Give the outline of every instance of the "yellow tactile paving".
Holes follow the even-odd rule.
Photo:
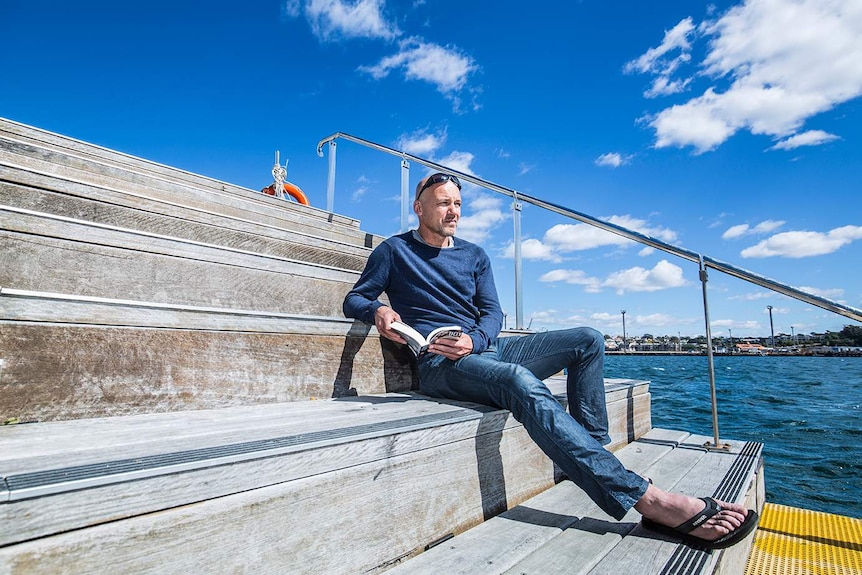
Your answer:
[[[767,503],[764,507],[744,575],[862,575],[862,520],[842,516]]]

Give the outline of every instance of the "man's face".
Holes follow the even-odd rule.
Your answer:
[[[420,228],[425,230],[441,238],[454,236],[460,216],[462,203],[460,191],[452,181],[446,181],[424,190],[419,200],[414,203],[414,209],[419,220]]]

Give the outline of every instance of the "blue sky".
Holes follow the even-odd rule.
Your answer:
[[[316,156],[316,142],[335,132],[347,132],[624,226],[853,307],[862,308],[862,213],[858,199],[862,142],[862,6],[858,0],[757,0],[704,3],[685,1],[475,2],[358,0],[79,2],[0,0],[0,116],[257,190],[270,183],[275,149],[288,161],[288,179],[301,187],[314,205],[325,209],[327,160]],[[625,308],[627,334],[705,334],[697,266],[527,206],[522,215],[525,320],[534,330],[589,324],[611,335],[621,334]],[[709,294],[713,335],[768,336],[771,304],[776,333],[836,331],[853,321],[710,271]],[[400,161],[344,141],[339,144],[335,211],[361,220],[365,230],[385,236],[399,231]],[[459,235],[483,245],[490,254],[509,328],[515,323],[510,199],[468,186]],[[427,173],[414,164],[411,184]]]

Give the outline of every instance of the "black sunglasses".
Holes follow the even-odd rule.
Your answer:
[[[455,184],[460,191],[462,187],[460,181],[456,176],[442,173],[437,173],[432,175],[428,178],[423,186],[416,195],[416,200],[418,200],[424,190],[433,185],[449,181]]]

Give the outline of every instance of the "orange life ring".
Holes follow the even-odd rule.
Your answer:
[[[297,202],[304,205],[310,205],[310,204],[306,196],[299,187],[289,182],[284,182],[283,185],[284,192],[293,198]],[[274,184],[269,186],[262,189],[261,192],[267,195],[276,196]]]

